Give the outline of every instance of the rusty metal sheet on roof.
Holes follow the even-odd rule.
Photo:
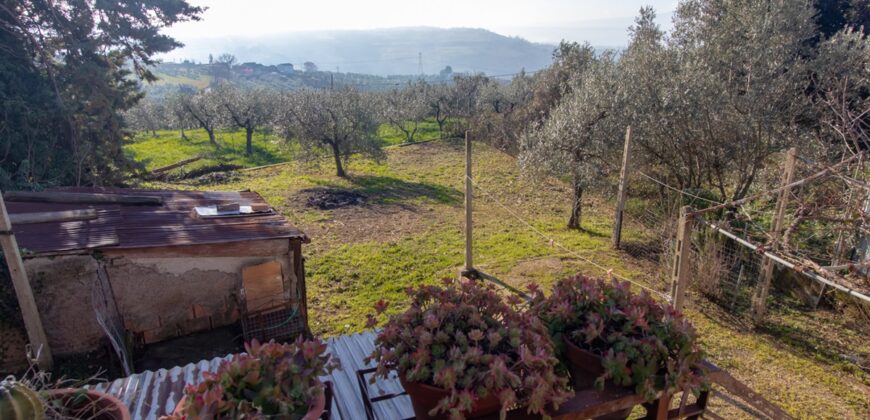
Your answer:
[[[172,412],[183,394],[186,385],[202,382],[204,372],[215,372],[223,361],[231,359],[232,355],[226,357],[192,363],[182,367],[143,372],[109,382],[96,385],[91,388],[116,396],[128,406],[133,419],[152,420]],[[321,379],[333,381],[334,389],[333,407],[331,411],[334,419],[362,419],[366,417],[358,382],[356,378],[356,371],[370,366],[362,361],[374,348],[375,335],[372,331],[359,334],[347,335],[330,338],[326,340],[329,352],[340,360],[342,368]],[[377,419],[384,420],[401,419],[413,417],[413,411],[410,400],[406,395],[373,404]],[[401,386],[396,378],[381,380],[369,386],[369,395],[376,396],[382,391],[389,393],[402,391]]]
[[[65,188],[52,191],[112,194],[136,196],[153,196],[162,198],[162,205],[84,204],[27,202],[9,201],[7,207],[10,214],[56,211],[91,208],[97,210],[98,218],[90,220],[14,225],[13,229],[20,247],[38,253],[107,248],[123,249],[222,243],[281,238],[293,238],[307,241],[305,234],[287,222],[285,218],[271,210],[265,200],[256,192],[224,192],[91,188]],[[238,203],[268,210],[238,216],[206,218],[196,216],[194,207],[215,205],[227,203]]]

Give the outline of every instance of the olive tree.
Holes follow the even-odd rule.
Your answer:
[[[298,140],[302,150],[310,154],[325,151],[332,154],[335,164],[337,177],[347,177],[344,164],[351,155],[357,153],[377,159],[382,157],[381,142],[377,135],[379,122],[372,104],[373,100],[370,96],[350,87],[333,90],[316,90],[308,89],[285,93],[281,99],[277,124],[287,140]]]
[[[608,52],[596,58],[591,54],[586,55],[588,62],[584,64],[582,73],[575,75],[571,82],[571,92],[551,111],[548,119],[538,128],[531,130],[521,137],[519,161],[525,173],[542,174],[568,178],[572,190],[572,207],[567,227],[574,229],[580,227],[582,218],[582,202],[584,191],[607,172],[610,154],[619,130],[616,114],[619,95],[616,65],[612,53]]]
[[[219,148],[220,146],[216,139],[215,133],[216,129],[222,125],[225,120],[225,113],[218,96],[213,89],[208,89],[192,94],[184,94],[180,97],[181,105],[190,117],[198,126],[206,131],[209,137],[209,141],[215,148]]]
[[[272,92],[266,89],[243,88],[226,85],[220,87],[215,90],[217,96],[226,112],[227,124],[245,130],[246,138],[245,155],[253,155],[253,135],[256,129],[271,121],[274,101]]]
[[[819,126],[820,149],[827,154],[826,158],[833,160],[841,158],[843,154],[850,154],[865,150],[870,143],[870,36],[847,27],[821,43],[818,48],[818,53],[812,65],[814,90],[813,107]]]
[[[439,129],[439,134],[443,139],[444,133],[443,134],[445,124],[449,118],[453,117],[457,106],[457,96],[453,87],[443,84],[434,84],[429,87],[428,93],[425,98],[429,107],[429,116],[435,119]]]
[[[184,131],[194,125],[193,120],[191,116],[185,108],[185,96],[191,93],[183,90],[171,94],[166,97],[165,104],[167,127],[179,130],[181,140],[189,140]]]
[[[163,103],[152,98],[148,98],[142,100],[132,108],[124,113],[125,120],[130,127],[137,131],[150,132],[153,137],[157,137],[156,130],[162,129],[167,125],[166,116],[166,109]]]
[[[427,98],[430,86],[423,80],[410,83],[401,88],[394,89],[384,94],[383,99],[382,111],[386,120],[394,127],[404,134],[406,143],[412,143],[420,124],[429,114],[429,104]]]
[[[680,3],[675,14],[673,33],[667,38],[655,25],[652,9],[643,9],[632,31],[632,40],[621,61],[624,86],[630,86],[633,92],[625,106],[626,120],[631,121],[637,143],[681,188],[697,188],[707,186],[718,191],[722,200],[744,197],[770,155],[797,140],[796,121],[806,112],[807,58],[806,41],[814,35],[811,2],[767,0],[685,0]]]
[[[520,72],[507,83],[492,80],[481,87],[477,100],[476,111],[470,123],[477,136],[481,136],[488,139],[492,145],[512,155],[516,155],[519,144],[519,138],[529,124],[528,115],[525,111],[534,95],[534,78],[524,72]]]

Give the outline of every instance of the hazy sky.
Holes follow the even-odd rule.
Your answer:
[[[652,5],[659,13],[661,24],[667,26],[671,12],[675,9],[677,0],[429,0],[329,0],[325,1],[251,0],[191,0],[193,4],[209,7],[201,21],[184,23],[171,28],[167,32],[183,42],[190,39],[232,36],[251,36],[302,31],[382,28],[416,26],[455,27],[480,27],[506,35],[519,36],[535,42],[555,43],[562,39],[577,41],[587,40],[596,45],[617,46],[627,43],[626,29],[642,5]]]

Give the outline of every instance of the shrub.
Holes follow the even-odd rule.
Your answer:
[[[185,394],[175,418],[220,418],[224,419],[247,418],[274,418],[301,419],[307,412],[311,404],[323,395],[324,386],[318,378],[330,372],[335,366],[326,352],[326,345],[319,340],[303,340],[301,336],[294,343],[280,344],[273,341],[262,345],[255,340],[245,344],[246,353],[238,355],[222,364],[217,372],[204,374],[205,380],[197,385],[189,385],[185,390]]]
[[[702,385],[702,373],[697,369],[704,356],[697,346],[695,329],[678,311],[655,301],[648,293],[632,294],[628,282],[606,281],[579,275],[558,281],[549,297],[545,297],[536,287],[532,287],[533,299],[532,311],[538,315],[561,348],[563,335],[572,343],[601,357],[605,373],[595,380],[596,387],[602,389],[607,379],[619,385],[634,387],[636,392],[649,400],[655,399],[657,391],[681,389],[697,393]]]
[[[376,338],[376,350],[366,359],[377,361],[377,371],[372,380],[386,376],[395,369],[404,380],[435,386],[449,392],[429,414],[446,413],[457,419],[471,411],[475,400],[495,395],[501,403],[502,417],[513,405],[527,405],[529,413],[542,413],[548,404],[559,405],[570,397],[565,376],[555,372],[558,361],[554,356],[553,347],[546,330],[538,319],[520,311],[521,300],[513,295],[504,298],[496,292],[492,285],[482,285],[472,281],[456,282],[446,278],[443,286],[423,286],[406,290],[411,302],[410,307],[399,315],[391,317]],[[379,314],[386,310],[386,304],[382,301],[375,306]],[[368,325],[375,326],[375,318],[370,316]]]

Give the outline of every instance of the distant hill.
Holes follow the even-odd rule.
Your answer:
[[[462,28],[445,29],[424,27],[404,28],[292,33],[251,38],[229,37],[186,40],[186,46],[171,53],[164,58],[168,61],[192,60],[206,63],[210,53],[215,57],[223,53],[233,54],[242,62],[254,62],[270,65],[292,63],[298,69],[307,61],[313,62],[322,70],[378,75],[421,74],[420,59],[422,53],[422,73],[436,74],[449,65],[456,72],[483,72],[489,74],[508,74],[522,70],[533,71],[547,66],[551,62],[554,45],[533,43],[518,37],[507,37],[484,29]]]
[[[327,71],[302,70],[286,65],[267,65],[251,62],[238,63],[229,69],[226,64],[217,63],[212,65],[186,61],[181,63],[166,62],[155,65],[152,70],[158,81],[142,85],[145,91],[151,98],[161,98],[180,89],[196,90],[205,88],[215,83],[229,83],[240,86],[263,88],[278,90],[293,90],[303,88],[325,88],[351,86],[366,91],[381,91],[395,88],[416,80],[423,80],[430,83],[449,83],[456,73],[448,72],[425,75],[395,75],[385,76],[356,73],[339,73]]]

